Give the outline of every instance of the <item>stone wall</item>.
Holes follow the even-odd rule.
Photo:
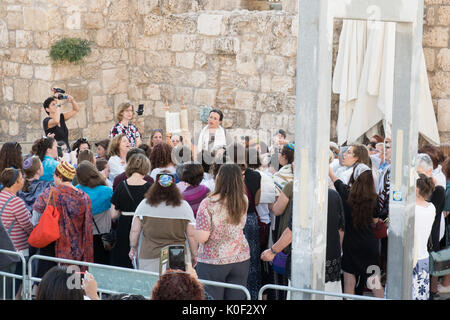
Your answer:
[[[229,129],[244,128],[257,131],[263,136],[273,129],[286,128],[291,138],[294,132],[296,57],[298,20],[295,0],[282,0],[283,11],[259,11],[235,10],[240,7],[254,5],[261,0],[217,1],[217,5],[233,11],[202,10],[213,5],[214,0],[77,0],[57,1],[5,0],[0,3],[0,141],[14,140],[31,142],[43,135],[42,120],[46,115],[41,104],[49,94],[51,86],[60,86],[75,97],[82,110],[69,123],[71,141],[81,136],[96,140],[106,137],[115,121],[117,107],[124,101],[145,105],[144,116],[138,119],[138,126],[147,138],[152,128],[164,128],[165,96],[169,101],[171,111],[179,110],[182,96],[189,111],[190,129],[200,128],[199,111],[201,105],[215,105],[225,112],[224,126]],[[424,40],[431,86],[443,141],[449,141],[449,113],[450,107],[448,23],[445,14],[449,13],[450,0],[427,0]],[[51,45],[64,37],[79,37],[93,41],[92,53],[81,65],[52,64],[48,56]],[[337,115],[337,98],[333,97],[331,132],[334,138]],[[335,48],[338,42],[340,23],[335,24]],[[66,104],[62,111],[71,109]]]
[[[32,141],[42,135],[42,119],[46,116],[41,104],[50,93],[50,86],[60,86],[75,97],[81,108],[75,119],[68,121],[71,141],[81,135],[94,140],[106,137],[115,120],[117,107],[121,102],[130,101],[134,104],[143,103],[145,107],[144,116],[138,119],[138,125],[147,138],[153,128],[164,128],[165,97],[167,96],[172,111],[179,110],[182,96],[189,111],[191,128],[200,127],[199,118],[200,105],[212,105],[221,108],[225,114],[224,126],[228,128],[268,129],[285,128],[292,134],[294,129],[296,53],[296,14],[278,11],[194,11],[170,15],[157,1],[94,1],[82,0],[61,2],[48,0],[39,6],[30,6],[26,0],[2,2],[0,6],[0,77],[2,105],[0,123],[0,140]],[[63,36],[78,37],[94,41],[92,53],[80,65],[52,64],[48,56],[49,47]],[[71,110],[67,104],[62,110]],[[181,11],[192,8],[181,7]]]
[[[449,41],[450,37],[450,0],[425,0],[424,23],[423,44],[433,102],[438,121],[438,126],[440,133],[442,142],[450,143],[450,45]]]

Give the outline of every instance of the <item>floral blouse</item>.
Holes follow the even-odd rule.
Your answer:
[[[228,217],[226,209],[218,202],[213,201],[209,196],[200,203],[196,218],[196,230],[210,231],[210,236],[206,242],[199,245],[198,256],[198,262],[209,264],[221,265],[241,262],[250,259],[250,251],[248,243],[244,235],[243,230],[246,223],[246,214],[242,217],[241,222],[237,225],[233,225],[226,222]]]
[[[135,125],[131,124],[127,126],[124,125],[120,122],[119,122],[111,129],[109,137],[112,138],[117,135],[123,133],[126,135],[129,140],[131,147],[136,147],[136,139],[141,137],[141,135],[138,129]]]
[[[60,215],[59,220],[60,238],[55,241],[55,257],[73,260],[89,262],[93,262],[93,226],[92,207],[90,199],[87,194],[80,190],[62,185],[53,188],[53,195],[49,202],[51,205],[55,198],[55,205]],[[51,188],[48,188],[38,197],[32,209],[40,214],[44,213]]]

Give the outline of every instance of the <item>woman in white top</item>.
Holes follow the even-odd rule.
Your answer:
[[[149,176],[156,182],[156,175],[163,171],[167,171],[172,174],[176,174],[176,168],[172,161],[172,148],[169,144],[165,143],[160,143],[154,146],[150,155],[150,159],[152,170]]]
[[[431,195],[435,186],[432,178],[420,173],[420,175],[416,182],[416,196],[415,219],[415,227],[414,256],[415,266],[413,270],[413,277],[412,296],[414,300],[429,300],[429,287],[430,279],[429,270],[429,256],[427,246],[435,216],[436,209],[432,203],[426,201]]]
[[[114,181],[114,178],[125,171],[126,165],[126,156],[130,148],[130,143],[127,137],[124,133],[120,133],[114,137],[109,145],[107,153],[110,158],[109,158],[108,162],[110,170],[109,179],[110,181]]]

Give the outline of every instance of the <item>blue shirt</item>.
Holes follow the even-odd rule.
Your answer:
[[[44,173],[42,177],[41,176],[39,180],[53,182],[54,180],[54,173],[56,168],[59,163],[59,162],[49,156],[45,155],[42,164],[43,165]]]
[[[113,193],[113,189],[107,186],[100,185],[94,188],[92,188],[78,184],[76,188],[80,189],[88,195],[91,200],[92,206],[92,211],[93,215],[99,214],[111,208],[111,200]]]

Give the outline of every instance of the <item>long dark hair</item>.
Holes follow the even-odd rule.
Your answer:
[[[236,164],[232,164],[228,163],[221,166],[217,175],[215,189],[211,196],[219,195],[219,202],[227,208],[228,218],[228,223],[235,225],[239,224],[247,209],[247,202],[245,198],[245,191],[244,182],[242,176],[242,169]]]
[[[366,165],[370,168],[372,168],[372,164],[369,153],[367,147],[361,144],[353,144],[348,147],[352,147],[353,152],[354,156],[358,158],[359,159],[355,162],[354,167],[358,166],[357,165],[357,164],[362,163]],[[349,181],[349,185],[352,185],[355,181],[353,172],[352,174]]]
[[[153,206],[158,206],[161,202],[165,202],[167,206],[177,207],[181,205],[183,198],[176,184],[174,178],[172,185],[167,187],[163,187],[159,182],[160,175],[158,174],[156,180],[146,193],[145,196],[147,203]],[[165,174],[172,175],[168,171],[162,171],[161,174]]]
[[[54,138],[50,137],[46,137],[40,139],[36,141],[35,142],[32,148],[33,153],[38,156],[41,161],[43,161],[46,154],[47,150],[52,148],[55,141],[56,141]]]
[[[377,194],[375,188],[372,172],[371,170],[361,173],[354,183],[352,184],[347,202],[352,211],[352,216],[353,226],[358,229],[368,228],[372,222],[374,210],[377,204]]]
[[[13,167],[17,169],[22,169],[23,164],[22,149],[21,145],[17,142],[7,142],[3,144],[3,145],[0,151],[0,173],[6,168]]]
[[[39,285],[36,300],[84,300],[84,289],[69,289],[67,284],[71,276],[77,276],[68,272],[66,267],[58,266],[54,266],[43,276],[42,280]]]

